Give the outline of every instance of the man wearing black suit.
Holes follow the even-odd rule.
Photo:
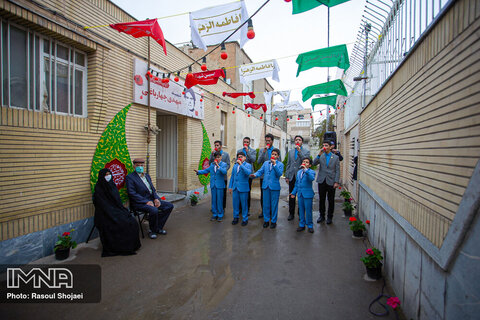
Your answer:
[[[144,172],[144,165],[145,161],[142,159],[134,159],[133,162],[135,172],[130,173],[126,178],[127,191],[130,201],[130,205],[132,209],[149,213],[149,228],[150,226],[149,236],[152,240],[157,238],[157,234],[166,235],[167,232],[163,228],[174,206],[169,202],[161,200],[156,191],[149,175]]]

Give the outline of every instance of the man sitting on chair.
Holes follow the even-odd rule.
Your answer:
[[[149,236],[152,240],[157,238],[157,234],[165,235],[168,233],[163,228],[174,206],[170,203],[166,201],[162,201],[156,192],[151,179],[147,173],[144,173],[144,166],[145,160],[136,158],[133,161],[135,171],[126,176],[126,180],[127,190],[130,201],[130,206],[133,210],[137,210],[145,212],[149,214]]]

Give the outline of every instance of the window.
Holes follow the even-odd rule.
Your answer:
[[[225,141],[226,135],[226,131],[225,133],[226,125],[226,116],[227,116],[226,112],[222,111],[221,113],[221,117],[220,134],[220,140],[221,140],[223,145],[226,145],[226,139]]]
[[[86,103],[87,71],[86,54],[72,47],[27,29],[2,20],[0,25],[1,45],[1,81],[2,105],[10,107],[39,111],[44,111],[61,114],[86,117],[87,113]]]

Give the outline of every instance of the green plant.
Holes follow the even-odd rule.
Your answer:
[[[353,204],[349,202],[346,201],[342,203],[343,210],[348,211],[353,211],[355,208]]]
[[[190,195],[189,199],[193,202],[198,202],[199,200],[199,192],[196,191]]]
[[[381,251],[374,247],[373,247],[366,250],[366,256],[361,258],[361,260],[367,268],[376,268],[381,266],[382,264],[383,257],[381,253]]]
[[[75,230],[73,229],[72,228],[70,232],[64,232],[61,236],[59,235],[56,244],[55,242],[54,250],[56,253],[57,249],[63,249],[74,248],[78,245],[77,244],[76,242],[72,240],[71,233],[72,232]]]
[[[340,196],[347,200],[347,199],[350,200],[351,198],[351,193],[345,189],[340,192]]]
[[[350,217],[349,220],[350,229],[353,231],[366,230],[366,227],[362,221],[354,217]]]

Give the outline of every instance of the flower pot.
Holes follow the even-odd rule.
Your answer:
[[[345,217],[349,217],[352,216],[352,210],[343,210]]]
[[[368,277],[372,279],[378,280],[378,279],[382,278],[382,263],[380,266],[372,268],[366,267]]]
[[[58,247],[55,251],[55,258],[58,260],[64,260],[68,258],[69,257],[70,249],[71,248],[62,248]]]
[[[197,201],[191,200],[191,206],[196,206],[197,205]]]
[[[353,236],[356,237],[363,237],[363,230],[354,230],[353,232]]]

